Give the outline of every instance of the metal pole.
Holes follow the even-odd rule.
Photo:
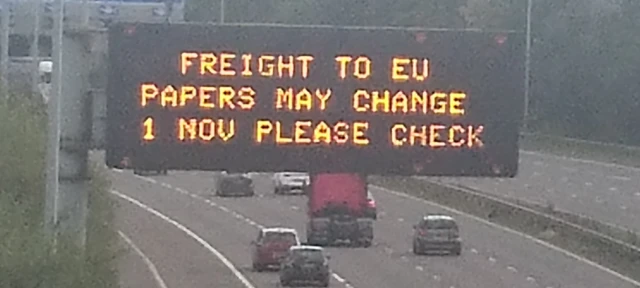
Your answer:
[[[33,11],[34,15],[33,28],[33,37],[30,52],[32,59],[32,70],[31,76],[32,92],[37,94],[39,91],[38,87],[39,79],[39,56],[40,58],[39,47],[40,25],[41,10],[42,5],[41,4],[42,0],[33,0]]]
[[[531,45],[531,28],[532,0],[527,0],[526,25],[526,43],[525,68],[524,107],[524,112],[523,129],[525,132],[528,128],[529,114],[529,106],[530,84],[530,79]]]
[[[219,18],[220,24],[224,23],[225,21],[224,17],[225,15],[224,11],[225,9],[225,0],[220,0],[220,9],[219,14],[220,12]]]
[[[8,92],[8,79],[7,81],[8,73],[9,55],[8,51],[10,32],[10,19],[11,15],[10,6],[11,5],[10,1],[5,1],[2,4],[2,10],[0,16],[0,27],[1,31],[0,36],[1,37],[0,42],[0,88],[3,95],[1,96],[7,97],[6,93]]]
[[[54,244],[57,237],[59,201],[59,165],[60,135],[60,105],[62,93],[62,71],[63,31],[64,25],[63,21],[64,13],[64,4],[63,0],[56,0],[53,18],[52,48],[52,58],[53,62],[51,98],[48,105],[48,115],[49,119],[47,149],[46,201],[45,212],[45,223],[47,231],[53,238]]]

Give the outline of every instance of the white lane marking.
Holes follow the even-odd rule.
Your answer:
[[[497,261],[496,259],[492,257],[488,257],[488,261],[494,263]]]
[[[338,281],[338,282],[343,283],[346,281],[346,280],[337,274],[336,273],[332,273],[332,277]]]
[[[623,205],[621,205],[620,208],[622,210],[627,210],[627,206]]]
[[[632,179],[629,177],[623,176],[611,175],[613,176],[608,176],[611,178],[617,180],[624,181],[628,181]]]
[[[529,276],[525,279],[529,282],[536,282],[536,279],[534,277],[530,276]]]
[[[397,221],[400,222],[404,222],[404,219],[402,218],[398,218]]]
[[[417,266],[414,268],[418,271],[422,271],[425,269],[421,266]]]
[[[300,209],[299,207],[295,206],[294,206],[289,207],[293,210],[297,210],[296,211]]]
[[[640,287],[640,281],[637,281],[585,258],[563,249],[548,243],[534,237],[507,227],[501,226],[478,217],[452,208],[441,205],[437,203],[428,201],[424,199],[382,187],[373,185],[370,186],[394,195],[416,201],[422,202],[428,205],[434,206],[468,218],[491,227],[522,237],[542,246],[563,254],[574,259],[594,267],[612,275],[622,280],[633,284]],[[452,188],[459,189],[458,187],[453,186],[442,183],[442,185],[448,186]]]
[[[173,187],[171,185],[164,182],[160,182],[160,186],[161,185],[166,188],[172,189]]]
[[[609,190],[610,191],[614,192],[619,190],[617,189],[619,188],[614,187],[610,187]]]
[[[634,196],[640,197],[640,192],[637,192],[633,194],[636,195]]]
[[[438,275],[434,275],[432,276],[435,281],[440,281],[441,279],[442,278]]]
[[[136,175],[134,174],[135,177],[143,180],[154,184],[158,184],[158,182],[154,179],[142,176]]]
[[[471,252],[474,254],[478,254],[479,253],[477,249],[473,248],[471,248],[470,251]]]
[[[577,198],[577,194],[571,194],[571,198],[575,198],[573,199]]]
[[[525,154],[540,156],[553,158],[567,161],[571,161],[586,164],[598,165],[611,168],[628,169],[636,172],[640,172],[640,168],[629,166],[619,164],[609,163],[598,161],[592,160],[582,159],[571,157],[557,155],[544,153],[533,151],[524,150],[520,150],[520,153]]]
[[[260,229],[264,229],[266,227],[249,218],[229,209],[210,200],[202,197],[196,194],[191,193],[184,189],[178,187],[174,187],[173,190],[199,200],[203,201],[208,204],[222,210],[227,213],[231,213],[239,219],[244,219],[247,223]],[[333,275],[334,279],[337,275],[338,278],[343,280],[342,283],[347,281],[334,272]],[[344,283],[346,288],[355,288],[348,283]],[[146,180],[152,180],[151,178],[141,177],[141,179]],[[246,288],[256,288],[252,286],[248,287]],[[123,194],[122,194],[122,196],[129,197]],[[134,201],[136,199],[130,198]]]
[[[116,168],[112,168],[112,171],[119,173],[123,173],[123,170],[121,169]]]
[[[217,257],[234,275],[238,279],[239,279],[246,288],[256,288],[225,256],[213,247],[210,244],[195,233],[176,221],[152,208],[133,198],[115,190],[111,190],[111,193],[145,210],[179,229],[202,245],[207,250]]]
[[[585,182],[585,186],[591,187],[592,185],[593,187],[593,183],[589,182]]]
[[[517,273],[518,271],[515,267],[511,266],[508,266],[507,269],[508,270],[514,273]]]
[[[162,278],[155,265],[129,237],[124,233],[119,230],[117,232],[122,239],[140,256],[147,266],[157,284],[159,288],[168,288],[165,282]]]

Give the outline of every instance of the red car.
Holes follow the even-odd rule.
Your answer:
[[[300,245],[300,241],[296,230],[291,228],[265,228],[260,231],[256,240],[252,241],[253,251],[252,255],[253,269],[258,272],[266,270],[268,268],[276,266],[279,268],[282,261],[286,256],[290,247]]]

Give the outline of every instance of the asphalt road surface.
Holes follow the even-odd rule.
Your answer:
[[[257,235],[260,227],[283,226],[297,228],[304,241],[306,217],[304,196],[275,196],[268,176],[257,174],[253,176],[258,195],[248,198],[220,198],[212,196],[213,174],[209,172],[171,172],[168,176],[138,177],[127,171],[115,171],[113,181],[114,189],[121,193],[123,229],[148,255],[169,287],[279,287],[278,273],[257,273],[252,271],[249,244]],[[374,246],[367,248],[328,248],[333,275],[331,287],[372,288],[407,287],[462,288],[512,287],[525,288],[565,288],[640,287],[613,274],[568,254],[536,242],[522,235],[468,216],[452,214],[459,219],[464,245],[461,257],[439,256],[415,256],[410,252],[411,227],[423,213],[442,212],[443,208],[390,191],[385,191],[371,187],[379,207],[379,219],[375,225]],[[218,256],[226,257],[232,269],[223,263]],[[206,245],[222,254],[217,256]],[[239,276],[246,277],[248,283],[243,283]]]
[[[640,232],[640,169],[599,162],[566,158],[545,154],[529,152],[521,152],[520,169],[518,176],[512,179],[468,178],[436,178],[444,183],[460,185],[492,194],[522,199],[541,204],[553,203],[557,209],[586,216],[597,220],[634,230]]]

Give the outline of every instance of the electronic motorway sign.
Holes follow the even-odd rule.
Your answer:
[[[120,24],[111,26],[109,33],[109,55],[107,165],[111,167],[121,166],[124,161],[131,167],[146,169],[261,171],[357,172],[375,175],[403,175],[515,177],[518,165],[518,136],[523,114],[524,36],[520,33],[383,29],[185,24]]]

